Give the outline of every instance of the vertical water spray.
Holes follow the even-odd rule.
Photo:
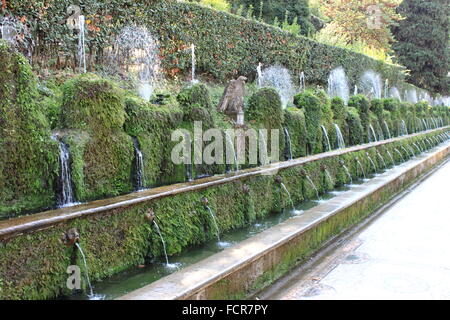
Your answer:
[[[299,76],[299,92],[301,92],[305,90],[306,88],[306,84],[305,75],[303,71],[302,71]]]
[[[378,140],[377,141],[377,136],[373,127],[371,123],[369,126],[369,142],[377,142]],[[373,139],[372,141],[371,137],[372,135]]]
[[[135,163],[136,175],[135,180],[136,190],[142,190],[145,185],[144,166],[143,154],[142,153],[139,147],[139,143],[136,137],[133,137],[134,148],[135,152]]]
[[[57,200],[58,206],[63,207],[70,206],[76,204],[74,195],[73,191],[70,161],[71,163],[70,152],[68,146],[62,141],[58,140],[56,136],[51,136],[52,140],[57,141],[59,145],[59,163],[60,167],[59,180],[59,192],[57,196]]]
[[[347,105],[349,98],[350,94],[350,90],[348,82],[345,71],[341,66],[332,70],[328,78],[328,95],[331,97],[340,97]]]
[[[81,16],[80,14],[78,23],[79,28],[78,45],[79,69],[80,68],[81,73],[86,73],[86,65],[85,44],[85,18],[82,14]]]
[[[118,34],[115,40],[113,48],[110,57],[110,68],[117,73],[121,73],[125,72],[133,78],[137,80],[137,90],[139,94],[144,100],[149,101],[156,87],[159,85],[162,73],[160,65],[159,48],[157,40],[145,27],[140,27],[135,25],[131,25],[123,28]]]
[[[261,88],[262,86],[262,63],[258,63],[258,65],[256,69],[257,73],[257,80],[258,88]]]
[[[195,84],[196,83],[198,83],[198,80],[195,79],[196,65],[195,44],[191,44],[191,82]]]
[[[286,140],[286,144],[288,151],[288,160],[292,160],[293,159],[292,150],[292,145],[288,129],[285,127],[284,126],[284,131]]]
[[[380,75],[372,70],[369,70],[364,73],[360,79],[360,86],[362,91],[365,95],[380,99],[382,96],[382,80]]]
[[[206,205],[206,208],[208,211],[212,220],[214,226],[216,230],[216,234],[218,242],[221,242],[220,237],[220,232],[216,218],[214,213],[210,207]]]
[[[273,87],[277,91],[280,96],[283,108],[286,108],[289,102],[291,102],[296,90],[292,81],[291,76],[288,69],[278,65],[274,66],[271,66],[261,71],[261,87]]]
[[[338,146],[336,146],[340,149],[345,148],[345,142],[341,131],[338,125],[336,124],[334,124],[335,129],[336,133],[337,141]]]
[[[388,135],[388,139],[391,139],[391,134],[389,128],[389,127],[386,121],[383,121],[383,123],[385,127],[386,131]]]
[[[325,139],[327,146],[328,151],[331,151],[331,147],[330,142],[326,128],[322,125],[320,125],[320,126],[325,137]]]

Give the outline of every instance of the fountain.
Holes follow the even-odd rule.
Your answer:
[[[377,172],[377,167],[371,157],[369,153],[366,153],[366,155],[368,159],[371,164],[374,171],[375,172]]]
[[[261,71],[260,87],[273,87],[277,91],[280,96],[283,108],[286,108],[287,104],[291,102],[296,90],[292,82],[288,69],[278,65],[276,66],[271,66]]]
[[[305,90],[306,89],[306,85],[305,76],[304,72],[302,71],[299,76],[299,92],[301,92]]]
[[[412,157],[414,157],[414,153],[411,153],[411,150],[408,151],[403,145],[400,146],[406,154]]]
[[[72,184],[71,170],[70,161],[71,161],[69,148],[65,143],[59,140],[56,135],[51,135],[52,140],[57,141],[59,145],[59,163],[60,167],[59,184],[59,192],[57,198],[57,202],[59,207],[64,207],[71,206],[76,204]]]
[[[316,186],[305,170],[302,170],[302,174],[307,180],[312,187],[315,191],[317,199],[320,200],[321,200],[320,195],[319,197],[319,192]]]
[[[334,182],[328,170],[325,168],[324,171],[326,176],[329,180],[332,186],[334,186]]]
[[[285,127],[284,126],[284,130],[286,141],[286,145],[288,149],[288,153],[289,155],[288,160],[292,160],[293,159],[292,150],[292,146],[290,137],[288,129]]]
[[[377,124],[378,137],[379,141],[381,141],[385,139],[384,136],[383,131],[379,123],[377,123],[378,125]]]
[[[421,154],[423,151],[414,141],[413,145],[416,149],[418,152],[418,154]]]
[[[350,93],[348,82],[345,71],[341,66],[332,70],[328,78],[328,95],[331,97],[339,97],[347,104],[349,99]]]
[[[357,95],[358,93],[358,88],[356,84],[354,87],[354,95]]]
[[[286,193],[288,195],[289,201],[291,203],[292,209],[295,211],[296,210],[293,202],[291,198],[290,192],[289,192],[287,188],[284,184],[285,183],[280,182],[280,184],[282,188]]]
[[[258,65],[256,69],[257,73],[257,83],[259,88],[263,87],[262,86],[262,63],[258,63]]]
[[[158,44],[156,40],[145,27],[140,27],[132,25],[125,27],[121,30],[116,38],[110,59],[111,68],[117,72],[122,72],[118,67],[125,69],[125,71],[138,80],[138,84],[137,89],[139,94],[144,100],[149,101],[154,91],[160,80],[161,75],[160,68],[160,62]]]
[[[388,98],[388,92],[389,80],[387,79],[385,79],[384,93],[384,97],[385,99]]]
[[[363,175],[364,179],[366,179],[366,175],[363,167],[361,163],[357,157],[356,160],[356,161]]]
[[[405,161],[403,154],[396,148],[394,148],[394,150],[397,154],[398,152],[398,154],[402,160],[402,162],[406,162]]]
[[[381,154],[377,151],[376,153],[378,157],[381,161],[382,162],[385,169],[387,169],[387,166],[385,161]]]
[[[407,127],[405,121],[403,120],[401,120],[400,133],[401,136],[408,135]]]
[[[379,100],[382,96],[382,81],[380,75],[372,70],[367,70],[362,76],[360,80],[360,86],[363,92],[366,96],[371,96],[374,98],[378,98]]]
[[[136,179],[135,183],[136,189],[137,191],[142,190],[145,185],[144,166],[143,155],[139,147],[139,143],[136,137],[133,137],[133,140],[135,152],[135,157]]]
[[[195,84],[198,83],[198,80],[195,79],[196,65],[195,44],[191,44],[191,83]]]
[[[383,121],[383,123],[385,127],[386,131],[388,135],[388,139],[391,139],[391,134],[389,128],[389,127],[386,121]]]
[[[220,231],[217,222],[216,217],[214,213],[211,208],[207,205],[205,205],[205,206],[208,211],[214,226],[216,230],[216,233],[217,239],[219,243],[221,242],[220,237]]]
[[[392,165],[395,165],[395,161],[392,155],[389,151],[390,150],[386,150],[386,152],[388,155],[391,161]]]
[[[390,97],[396,99],[400,101],[402,101],[400,92],[399,91],[396,87],[392,87],[390,90]]]
[[[328,135],[326,128],[322,125],[320,125],[321,128],[325,138],[325,140],[327,147],[328,151],[331,151],[331,147]]]
[[[405,99],[406,101],[411,103],[416,104],[418,101],[417,93],[416,89],[412,88],[413,89],[406,90],[405,95],[406,96]]]
[[[338,149],[342,149],[345,148],[345,142],[341,131],[338,125],[336,124],[334,124],[334,125],[336,132],[337,141]]]
[[[344,161],[342,160],[339,161],[340,164],[344,169],[348,178],[349,178],[351,186],[353,183],[352,177],[351,175],[348,168],[346,166]]]
[[[378,140],[377,141],[377,136],[373,127],[371,123],[369,126],[369,135],[368,133],[369,138],[369,142],[377,142]],[[372,134],[373,139],[372,141],[371,136]]]
[[[78,242],[73,243],[75,244],[75,245],[78,249],[82,257],[84,264],[85,268],[86,278],[89,289],[89,297],[93,297],[94,295],[93,288],[91,284],[89,276],[89,272],[87,263],[86,258],[81,246]]]
[[[86,73],[86,65],[85,44],[85,18],[82,14],[81,16],[80,14],[78,22],[79,30],[78,43],[78,47],[79,67],[82,73]]]
[[[169,262],[166,248],[166,244],[161,232],[161,231],[158,224],[157,225],[156,219],[153,219],[152,221],[160,238],[162,244],[165,257],[166,262],[166,266],[168,266],[170,265]]]

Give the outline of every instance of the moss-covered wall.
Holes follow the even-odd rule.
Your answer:
[[[37,80],[25,58],[20,54],[11,49],[4,41],[0,40],[0,219],[40,208],[47,208],[52,206],[55,200],[55,195],[53,191],[55,181],[58,171],[58,146],[50,137],[50,127],[45,115],[45,110],[37,101],[38,94],[37,87]]]
[[[61,239],[64,232],[75,227],[80,233],[81,244],[86,255],[92,280],[98,280],[161,255],[162,251],[160,240],[154,228],[145,218],[146,212],[152,208],[165,240],[168,254],[175,254],[190,246],[204,242],[215,237],[215,231],[210,217],[201,200],[205,196],[209,201],[209,206],[216,214],[220,232],[240,227],[255,219],[289,206],[289,200],[277,182],[274,175],[257,175],[199,190],[183,193],[78,218],[33,233],[20,235],[0,242],[0,299],[24,299],[49,298],[68,293],[66,287],[66,269],[69,264],[83,265],[80,260],[80,255],[72,248],[66,248]],[[410,158],[413,141],[424,146],[424,139],[429,137],[428,148],[437,143],[435,138],[440,131],[407,138],[382,145],[358,151],[346,152],[338,156],[321,158],[318,160],[283,169],[277,173],[290,192],[294,202],[316,198],[316,193],[304,176],[304,170],[317,187],[320,193],[342,184],[350,182],[343,165],[347,167],[352,178],[361,177],[361,171],[357,168],[356,157],[360,160],[367,174],[374,171],[366,153],[372,158],[377,168],[383,168],[383,162],[377,155],[377,151],[389,166],[389,151],[397,164]],[[326,179],[324,169],[328,169],[332,182]],[[244,192],[244,184],[248,186],[248,193]],[[394,151],[395,147],[401,155]]]

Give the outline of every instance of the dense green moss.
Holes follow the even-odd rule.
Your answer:
[[[348,138],[348,141],[350,145],[357,145],[363,143],[363,128],[359,114],[356,108],[352,107],[348,107],[347,109],[347,113],[346,122],[347,123],[346,130]]]
[[[305,138],[307,145],[307,154],[317,153],[321,152],[323,148],[322,143],[322,133],[321,129],[322,109],[320,99],[311,91],[307,90],[308,91],[298,94],[294,97],[294,105],[303,110],[304,110],[306,127],[306,134]]]
[[[133,190],[132,176],[134,153],[133,141],[130,136],[125,133],[122,128],[125,121],[125,105],[123,92],[113,83],[92,74],[85,74],[68,81],[63,87],[62,125],[64,129],[73,129],[62,135],[62,139],[69,145],[72,158],[72,177],[78,202],[122,194]]]
[[[45,115],[45,110],[42,105],[38,103],[37,81],[26,59],[20,54],[11,49],[5,42],[0,40],[0,218],[8,217],[29,211],[51,207],[54,203],[54,185],[58,170],[58,145],[50,139],[50,127]]]
[[[348,104],[349,108],[355,108],[358,112],[360,119],[363,131],[363,137],[362,141],[367,142],[369,142],[369,135],[370,117],[369,113],[370,103],[368,99],[363,95],[355,95],[350,98]]]

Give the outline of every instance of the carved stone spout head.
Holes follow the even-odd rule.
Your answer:
[[[155,218],[155,214],[153,210],[154,209],[149,208],[145,213],[145,217],[149,222],[153,222],[153,221]]]
[[[209,201],[206,197],[202,197],[201,200],[202,204],[206,207],[207,205],[208,207]]]
[[[277,175],[274,180],[276,180],[274,181],[278,184],[281,184],[282,182],[282,177],[278,175]]]
[[[71,228],[63,234],[62,238],[62,242],[68,247],[70,247],[79,242],[80,237],[77,229],[75,228]]]

